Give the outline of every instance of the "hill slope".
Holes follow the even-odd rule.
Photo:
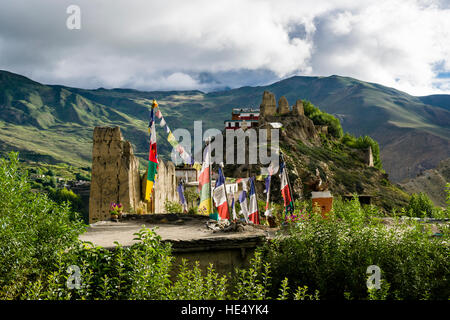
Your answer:
[[[0,70],[0,152],[13,149],[21,151],[21,157],[50,162],[67,162],[77,165],[89,166],[91,159],[91,139],[94,125],[119,125],[123,130],[124,136],[133,143],[136,154],[144,160],[148,151],[147,132],[148,108],[153,98],[157,99],[168,123],[172,130],[179,128],[193,129],[193,120],[203,120],[203,130],[210,128],[223,129],[223,121],[229,118],[232,107],[251,106],[258,107],[264,90],[272,91],[278,97],[285,95],[291,105],[298,98],[309,100],[323,110],[336,116],[341,120],[343,129],[356,135],[368,134],[379,141],[384,168],[395,182],[410,177],[414,177],[423,170],[436,167],[439,161],[450,157],[450,112],[446,106],[447,96],[437,98],[415,97],[394,89],[345,77],[336,76],[326,77],[292,77],[267,86],[255,87],[245,87],[219,92],[204,93],[197,91],[144,92],[126,89],[105,89],[89,90],[40,84],[22,76]],[[158,140],[160,152],[167,156],[171,149],[164,132],[160,129]]]
[[[445,189],[446,183],[450,182],[450,157],[448,159],[441,161],[438,166],[434,169],[430,169],[425,171],[419,175],[415,178],[401,184],[402,187],[409,193],[416,193],[423,192],[429,195],[431,200],[433,201],[436,206],[446,207],[446,194]]]

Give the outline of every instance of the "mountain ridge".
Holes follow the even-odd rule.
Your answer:
[[[253,87],[249,86],[222,91],[205,93],[199,90],[142,91],[129,88],[97,89],[74,88],[60,85],[46,85],[8,71],[0,71],[0,139],[3,143],[1,150],[21,149],[32,153],[34,158],[40,154],[58,161],[87,166],[90,161],[91,140],[93,127],[99,125],[120,125],[126,138],[132,142],[139,157],[145,160],[148,146],[147,130],[149,107],[153,98],[157,99],[165,118],[172,129],[185,128],[192,130],[194,120],[203,120],[204,128],[223,128],[223,121],[229,119],[232,107],[247,106],[258,107],[261,101],[262,92],[266,90],[273,92],[277,97],[285,96],[291,105],[299,98],[310,101],[324,111],[334,115],[340,119],[344,130],[357,135],[370,135],[379,142],[384,167],[394,181],[415,177],[419,172],[436,167],[439,161],[450,157],[450,105],[446,105],[450,95],[418,97],[375,83],[364,82],[353,78],[335,75],[327,77],[311,77],[295,76],[264,86]],[[167,157],[171,149],[163,132],[158,132],[158,141],[162,155]],[[74,152],[68,152],[69,145]]]

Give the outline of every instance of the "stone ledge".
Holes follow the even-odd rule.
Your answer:
[[[172,243],[172,251],[176,253],[181,252],[198,252],[203,251],[222,250],[237,249],[250,248],[254,248],[262,244],[267,240],[266,236],[262,235],[246,235],[248,236],[236,237],[235,238],[219,237],[202,239],[184,240],[164,240],[163,242]]]

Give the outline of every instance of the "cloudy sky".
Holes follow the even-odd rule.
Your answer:
[[[186,1],[110,0],[58,0],[0,0],[0,69],[23,74],[39,82],[89,88],[106,87],[124,87],[144,90],[195,89],[206,91],[250,85],[262,85],[295,75],[322,76],[336,75],[348,76],[393,87],[415,95],[438,93],[450,93],[450,0],[358,0],[311,0],[273,1],[255,0],[192,0]],[[81,11],[81,30],[67,29],[67,8],[71,5],[78,5]]]

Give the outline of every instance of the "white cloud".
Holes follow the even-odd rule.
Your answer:
[[[442,79],[436,79],[438,72],[450,71],[450,9],[444,7],[445,2],[412,0],[400,1],[297,1],[293,0],[279,1],[232,0],[216,1],[197,0],[189,1],[108,1],[104,0],[60,1],[40,0],[40,6],[31,8],[27,1],[18,0],[3,5],[0,14],[0,68],[28,75],[39,81],[85,87],[132,87],[140,89],[198,89],[205,90],[218,86],[236,86],[252,84],[244,77],[223,77],[223,83],[199,81],[199,74],[208,73],[220,82],[222,75],[267,71],[280,78],[292,75],[344,75],[395,87],[416,95],[442,91],[449,93],[449,83]],[[82,14],[82,30],[70,31],[65,28],[66,8],[73,3],[79,4]]]

